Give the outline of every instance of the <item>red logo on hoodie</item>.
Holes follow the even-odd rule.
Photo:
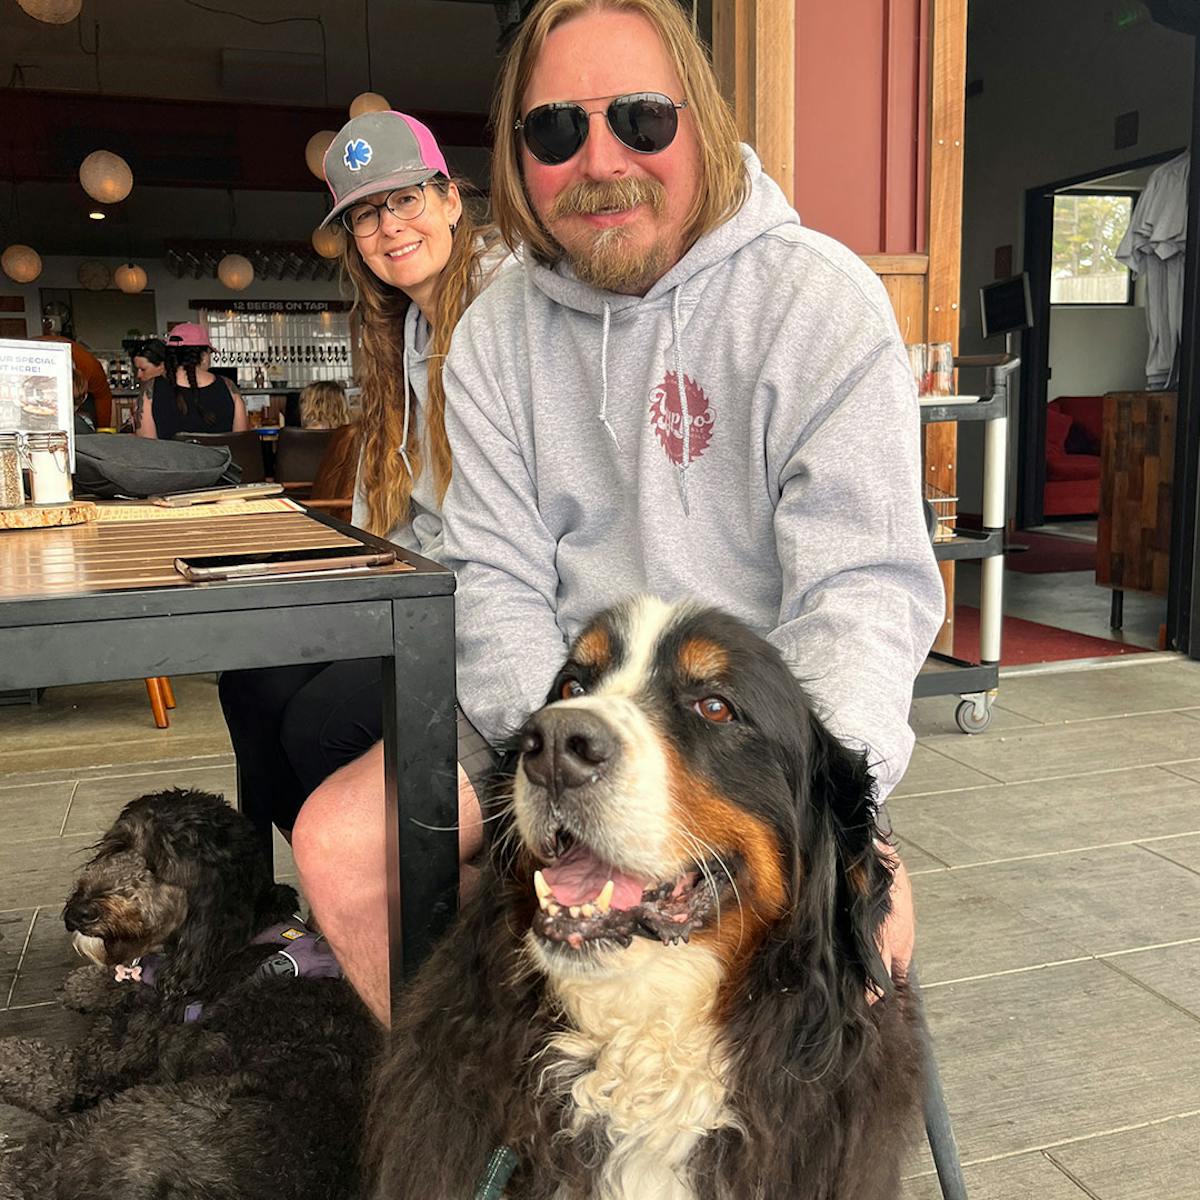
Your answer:
[[[655,432],[668,457],[677,465],[684,464],[684,438],[682,414],[676,372],[668,372],[663,380],[654,390],[650,407],[650,419]],[[707,397],[698,383],[685,375],[684,380],[688,414],[690,418],[689,461],[694,461],[700,457],[711,441],[714,416]]]

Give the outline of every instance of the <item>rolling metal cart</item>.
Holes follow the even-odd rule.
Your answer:
[[[987,729],[998,688],[1001,639],[1009,381],[1020,359],[1010,354],[958,357],[954,365],[959,370],[983,370],[986,379],[981,394],[922,399],[922,424],[971,421],[986,421],[983,476],[983,529],[978,531],[957,528],[945,510],[954,497],[936,495],[927,497],[937,519],[933,550],[938,561],[981,559],[980,614],[980,661],[970,662],[932,651],[914,684],[913,698],[957,694],[956,723],[965,734],[980,733]]]

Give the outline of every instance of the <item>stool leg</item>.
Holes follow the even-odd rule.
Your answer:
[[[165,677],[159,677],[165,705],[167,709],[176,709],[176,703],[170,678]]]
[[[924,1067],[925,1076],[923,1102],[926,1133],[944,1200],[967,1200],[967,1190],[960,1163],[957,1145],[946,1105],[929,1032],[927,1026],[923,1029]],[[915,970],[910,963],[908,979],[912,993],[923,1011],[924,1007]]]
[[[169,728],[169,720],[161,685],[160,677],[145,678],[146,686],[156,727],[160,729]]]

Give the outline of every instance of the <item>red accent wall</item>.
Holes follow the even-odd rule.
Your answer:
[[[796,206],[805,224],[840,240],[861,255],[925,253],[927,246],[927,205],[929,0],[843,0],[839,5],[801,2],[796,5]]]

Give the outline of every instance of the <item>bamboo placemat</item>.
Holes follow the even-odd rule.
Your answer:
[[[0,535],[0,598],[24,598],[159,586],[193,586],[174,570],[174,559],[179,556],[293,549],[314,549],[361,544],[300,512],[276,512],[205,516],[190,520],[97,522],[72,528],[6,531]],[[408,564],[398,563],[388,570],[410,570]]]
[[[220,516],[233,516],[272,512],[304,512],[300,505],[284,497],[212,502],[185,507],[173,508],[159,505],[116,502],[98,504],[97,520],[109,522],[126,522],[150,520],[195,519],[208,519]]]

